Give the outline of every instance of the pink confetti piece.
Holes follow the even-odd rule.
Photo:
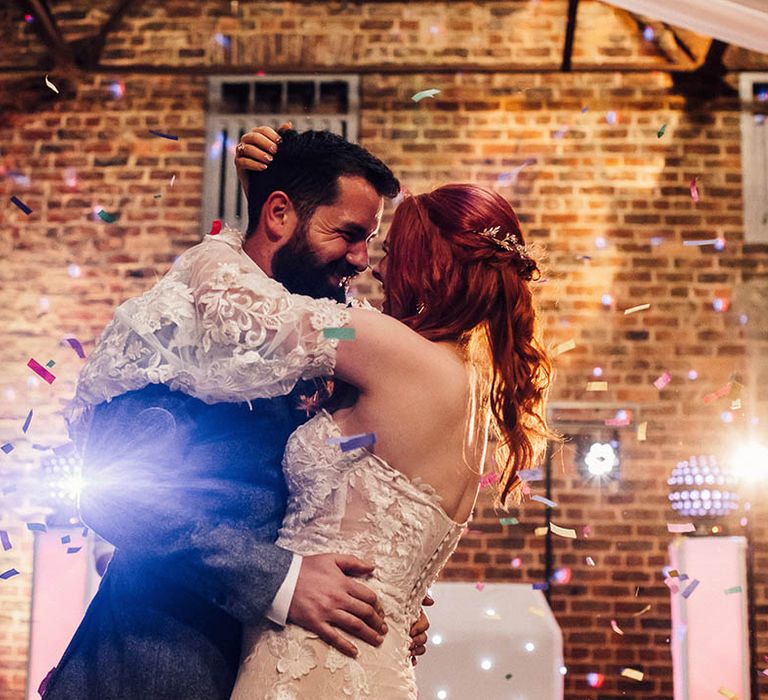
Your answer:
[[[624,633],[618,625],[616,621],[612,619],[610,624],[614,632],[622,636],[624,635]]]
[[[692,200],[696,203],[700,202],[700,198],[697,183],[697,177],[694,177],[690,183],[690,191]]]
[[[712,393],[705,396],[703,399],[704,404],[707,405],[719,398],[721,398],[729,394],[731,390],[731,383],[729,382],[715,392]]]
[[[213,236],[218,235],[222,228],[222,222],[217,219],[212,222],[211,228],[208,235]]]
[[[37,523],[31,522],[33,523],[27,523],[27,530],[32,531],[47,532],[47,526],[43,523]]]
[[[664,389],[668,385],[672,378],[671,374],[666,370],[664,373],[653,382],[654,386],[659,390]]]
[[[14,568],[12,568],[7,570],[0,574],[0,579],[6,580],[14,576],[19,575],[20,572]]]
[[[672,593],[679,593],[679,588],[675,581],[670,576],[664,580],[665,585],[669,588]]]
[[[485,587],[485,583],[483,582],[476,582],[475,585],[476,590],[481,591],[483,591]]]
[[[551,500],[539,495],[535,495],[531,497],[532,501],[540,502],[550,508],[558,508],[557,503]]]
[[[22,431],[25,435],[26,434],[28,430],[32,420],[33,414],[33,409],[30,409],[27,415],[23,425],[22,427]]]
[[[72,337],[68,337],[63,340],[76,352],[76,353],[80,359],[85,359],[86,355],[82,346],[80,342],[76,338]]]
[[[697,527],[692,523],[684,523],[680,524],[672,523],[667,523],[668,532],[673,533],[682,533],[695,532]]]
[[[698,579],[693,579],[689,585],[685,589],[682,593],[682,596],[687,599],[693,593],[700,583]]]
[[[9,537],[7,531],[4,530],[0,530],[0,543],[4,551],[9,551],[12,547],[12,545]]]
[[[483,476],[480,481],[481,488],[487,488],[493,485],[498,482],[498,472],[490,472],[484,475]]]
[[[27,366],[31,369],[50,385],[56,378],[54,375],[32,358],[28,362]]]

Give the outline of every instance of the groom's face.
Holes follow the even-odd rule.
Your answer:
[[[308,221],[299,221],[293,236],[275,255],[272,262],[273,276],[292,292],[316,297],[327,297],[343,302],[349,282],[354,276],[368,267],[369,261],[367,244],[378,233],[383,209],[383,198],[377,194],[373,186],[365,178],[354,176],[341,176],[338,181],[339,196],[333,204],[318,207]]]

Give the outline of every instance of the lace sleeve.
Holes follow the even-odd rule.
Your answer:
[[[179,352],[179,356],[191,358],[196,371],[181,373],[177,380],[178,387],[206,401],[240,400],[288,394],[298,380],[332,374],[335,366],[337,339],[325,338],[323,328],[342,327],[350,322],[350,314],[344,305],[328,300],[289,294],[286,289],[228,246],[211,242],[191,264],[189,286],[194,301],[196,328],[194,347]]]

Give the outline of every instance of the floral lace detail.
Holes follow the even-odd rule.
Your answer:
[[[280,631],[272,629],[250,637],[249,655],[242,665],[233,699],[260,697],[261,688],[288,685],[298,698],[385,698],[393,700],[413,700],[418,696],[408,652],[410,627],[419,615],[421,600],[459,541],[464,525],[452,521],[441,508],[439,498],[429,485],[412,481],[364,448],[342,453],[337,444],[328,444],[328,440],[341,434],[331,415],[324,410],[294,432],[287,444],[283,465],[289,491],[288,507],[277,544],[303,555],[341,551],[371,561],[375,567],[373,576],[366,583],[378,593],[390,630],[379,648],[359,643],[360,655],[350,660],[314,636],[290,624]],[[317,665],[307,674],[294,679],[278,669],[279,655],[272,637],[298,639],[307,659],[317,658]]]
[[[242,233],[227,227],[217,237],[206,236],[203,242],[182,254],[167,275],[145,294],[122,303],[82,370],[75,397],[67,414],[71,424],[79,420],[88,407],[152,383],[162,383],[210,403],[244,401],[287,394],[299,379],[332,374],[339,340],[326,338],[321,329],[349,324],[349,311],[342,303],[290,294],[277,281],[270,279],[242,250]]]

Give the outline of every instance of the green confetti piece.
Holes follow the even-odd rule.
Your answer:
[[[428,89],[418,92],[413,95],[411,99],[415,102],[419,102],[423,99],[428,97],[430,98],[434,97],[441,92],[439,89]]]
[[[501,525],[515,525],[519,524],[519,522],[517,518],[511,517],[507,517],[505,518],[501,518],[499,522],[500,522]]]
[[[665,122],[659,129],[657,133],[657,138],[662,138],[665,133],[667,128],[667,124]]]
[[[55,362],[54,360],[50,360],[46,363],[46,367],[51,368],[55,366]]]
[[[724,590],[726,595],[728,595],[732,594],[741,593],[743,592],[741,586],[735,586]]]
[[[103,220],[104,222],[108,223],[112,223],[116,221],[117,217],[109,214],[101,208],[98,213],[99,218]]]
[[[355,340],[355,328],[325,328],[323,331],[324,337],[329,339],[348,340]]]

